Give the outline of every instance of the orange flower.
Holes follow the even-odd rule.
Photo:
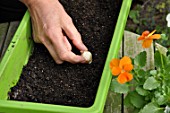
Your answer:
[[[142,46],[143,48],[149,48],[151,46],[151,43],[153,42],[153,39],[160,39],[161,38],[161,35],[160,34],[154,34],[156,32],[156,30],[153,31],[150,33],[149,31],[144,31],[140,37],[138,37],[138,41],[143,40]],[[154,34],[154,35],[153,34]]]
[[[113,76],[118,76],[117,80],[118,80],[119,83],[123,84],[132,80],[133,79],[133,75],[129,73],[133,68],[133,66],[130,58],[126,56],[124,56],[121,60],[117,59],[112,59],[110,63],[110,68]]]

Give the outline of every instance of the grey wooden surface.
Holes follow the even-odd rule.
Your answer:
[[[6,36],[8,30],[9,24],[10,23],[0,23],[0,58],[1,56],[3,47]]]
[[[0,23],[0,59],[4,56],[5,52],[9,45],[13,37],[13,36],[17,29],[19,25],[19,21],[14,21],[12,22]]]

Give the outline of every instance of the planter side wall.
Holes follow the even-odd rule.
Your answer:
[[[30,55],[30,52],[33,46],[32,46],[31,31],[30,20],[28,12],[25,14],[25,18],[22,21],[15,34],[5,54],[3,58],[0,62],[0,99],[7,99],[8,95],[9,89],[15,85],[19,78],[19,76],[21,73],[23,66],[24,65],[26,64]]]

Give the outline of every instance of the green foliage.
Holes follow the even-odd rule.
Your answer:
[[[126,91],[127,94],[125,98],[125,105],[129,108],[133,108],[134,110],[132,113],[136,113],[134,111],[136,111],[140,113],[163,113],[165,108],[166,111],[165,105],[166,106],[170,106],[170,40],[170,30],[167,26],[167,24],[166,17],[169,12],[170,6],[170,0],[139,0],[143,2],[139,4],[138,3],[140,2],[135,2],[136,4],[132,8],[130,12],[129,17],[130,18],[127,23],[126,29],[130,31],[134,32],[138,34],[142,34],[143,31],[147,30],[151,31],[155,29],[156,29],[157,33],[162,35],[161,36],[161,40],[157,40],[156,42],[162,45],[168,49],[164,49],[156,45],[156,50],[154,54],[154,66],[156,67],[150,70],[145,70],[144,66],[146,65],[146,52],[142,52],[136,56],[133,60],[134,67],[135,67],[132,72],[134,77],[132,81],[130,83],[126,83],[126,89],[130,89],[128,92]],[[121,91],[120,86],[116,91],[120,93]],[[169,111],[165,113],[170,113],[170,109]],[[116,88],[116,83],[115,86]]]
[[[133,106],[137,108],[141,108],[145,105],[145,101],[143,96],[139,95],[137,92],[133,91],[134,92],[130,92],[129,95],[130,102]]]
[[[156,9],[160,11],[160,12],[164,12],[162,11],[165,10],[165,5],[167,5],[163,2],[164,3],[158,4],[156,5]]]
[[[154,58],[155,62],[154,60],[155,66],[155,67],[160,68],[164,68],[164,65],[166,65],[167,61],[166,55],[165,57],[164,55],[159,52],[161,51],[156,51],[154,55]]]
[[[121,84],[116,81],[118,80],[113,79],[111,83],[111,87],[110,85],[111,90],[117,93],[127,93],[129,90],[128,84]]]
[[[148,78],[147,78],[143,86],[143,88],[147,90],[151,90],[155,89],[160,86],[160,84],[153,76]]]
[[[146,96],[149,94],[149,91],[145,90],[143,87],[137,86],[136,89],[136,91],[139,95]]]
[[[157,70],[152,70],[151,69],[150,74],[154,76],[157,75]]]
[[[156,103],[152,102],[146,105],[145,106],[139,113],[163,113],[163,109],[159,107]]]
[[[164,70],[165,76],[166,77],[167,76],[170,80],[169,74],[170,76],[170,61],[169,63],[170,60],[166,61],[168,62],[165,66]]]
[[[145,70],[141,69],[144,65],[146,61],[145,60],[143,61],[143,59],[146,59],[146,53],[144,52],[142,52],[135,57],[134,60],[134,65],[138,65],[136,66],[139,67],[134,69],[135,74],[134,81],[136,81],[134,86],[135,86],[135,89],[128,93],[134,92],[142,96],[140,97],[137,97],[140,99],[137,101],[143,103],[143,100],[146,102],[145,105],[145,107],[140,106],[140,107],[130,101],[133,106],[137,109],[141,109],[140,112],[141,113],[158,113],[162,112],[164,108],[160,107],[163,105],[166,105],[170,103],[170,75],[170,56],[167,56],[161,48],[156,48],[159,49],[155,52],[154,56],[155,62],[155,69],[151,70]],[[144,97],[144,98],[142,101],[141,99],[140,101],[141,97]],[[128,95],[129,100],[131,99],[130,95],[129,97]],[[142,60],[143,62],[141,62]],[[140,62],[142,63],[139,63]],[[148,103],[150,104],[147,104]]]
[[[129,16],[133,21],[136,25],[137,24],[139,23],[138,16],[139,18],[139,11],[137,10],[131,10],[129,14]]]
[[[167,39],[168,41],[168,36],[165,34],[161,34],[161,39],[166,41]]]
[[[165,41],[168,40],[170,40],[170,31],[167,25],[166,17],[169,12],[170,6],[170,0],[143,0],[142,3],[138,0],[134,0],[136,1],[134,5],[133,3],[130,13],[132,10],[132,13],[127,22],[126,30],[128,30],[138,34],[143,34],[141,33],[145,30],[153,31],[152,30],[156,29],[157,31],[157,33],[164,34],[166,34],[166,40],[159,40],[157,42],[166,47],[169,47],[170,45],[170,41]],[[163,39],[165,38],[163,37],[162,37]]]
[[[144,67],[146,64],[146,51],[144,51],[142,52],[136,56],[134,60],[134,64],[137,66]]]
[[[132,72],[134,78],[131,82],[123,84],[119,84],[116,79],[113,79],[111,86],[111,90],[117,93],[123,93],[127,94],[125,98],[125,106],[126,106],[135,110],[133,111],[139,111],[139,113],[161,113],[163,112],[165,108],[161,106],[165,106],[170,105],[170,55],[164,54],[164,50],[157,48],[157,50],[154,54],[154,59],[155,68],[151,70],[144,70],[144,66],[146,65],[146,56],[147,56],[145,51],[139,53],[133,60],[134,67],[135,67]]]
[[[161,95],[157,98],[156,102],[160,105],[162,105],[166,103],[167,101],[168,103],[167,97],[163,95]]]

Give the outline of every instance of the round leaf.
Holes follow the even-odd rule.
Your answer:
[[[110,85],[111,91],[118,93],[127,93],[129,90],[129,88],[127,84],[125,83],[126,84],[122,84],[118,83],[116,79],[113,79],[111,83],[111,87]]]
[[[135,57],[134,61],[135,65],[142,67],[144,67],[146,64],[146,51],[144,51],[142,52]]]
[[[153,77],[149,77],[145,82],[143,86],[143,88],[147,90],[151,90],[155,89],[160,86],[159,82]]]

